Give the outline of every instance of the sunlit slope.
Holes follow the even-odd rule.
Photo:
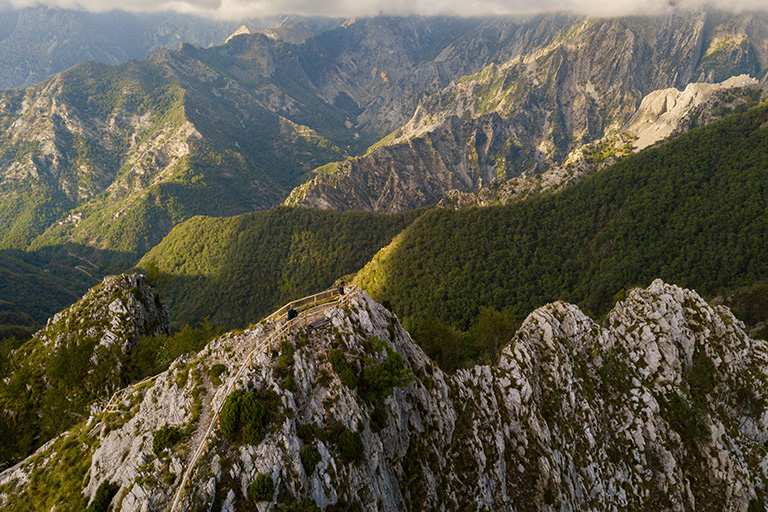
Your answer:
[[[278,208],[269,211],[227,218],[195,217],[177,227],[141,260],[138,267],[158,269],[166,283],[161,295],[169,306],[173,322],[191,322],[210,315],[212,321],[232,326],[240,326],[255,322],[272,310],[295,297],[306,296],[332,286],[335,280],[358,270],[381,248],[418,216],[419,212],[391,215],[350,212],[344,213],[302,209]]]
[[[517,308],[518,320],[537,306],[557,299],[579,303],[593,313],[605,312],[622,288],[657,278],[696,288],[709,295],[768,279],[768,107],[763,105],[640,153],[558,194],[501,207],[459,210],[431,210],[419,218],[357,275],[356,281],[379,300],[388,302],[401,317],[434,317],[466,327],[476,317],[480,305]]]

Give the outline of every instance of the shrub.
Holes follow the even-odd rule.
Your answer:
[[[294,377],[292,374],[289,374],[283,381],[280,385],[281,389],[288,390],[286,391],[296,392],[297,389]]]
[[[293,373],[294,359],[294,347],[290,344],[286,342],[282,342],[280,345],[279,356],[274,368],[274,375],[278,378],[284,379],[289,375]]]
[[[301,461],[307,475],[312,475],[316,466],[322,459],[318,451],[314,448],[309,445],[305,444],[302,448],[300,454]]]
[[[230,439],[236,443],[243,444],[257,445],[263,441],[270,418],[268,411],[255,392],[247,392],[243,390],[236,390],[227,397],[219,416],[222,432]]]
[[[363,369],[360,388],[363,396],[375,403],[382,402],[393,393],[394,388],[406,385],[410,382],[411,377],[400,354],[388,348],[388,357],[383,363],[379,364],[372,359],[366,358]]]
[[[360,501],[358,500],[350,504],[340,501],[334,504],[328,505],[325,512],[363,512],[364,510]]]
[[[353,389],[357,387],[357,381],[354,372],[345,355],[340,349],[332,349],[329,354],[328,357],[333,369],[337,374],[341,380],[349,389]]]
[[[167,448],[171,448],[184,437],[181,428],[165,425],[155,432],[153,438],[153,451],[156,456],[160,456],[163,451]]]
[[[209,370],[209,374],[213,382],[219,386],[222,382],[220,376],[226,372],[226,366],[222,364],[214,364]]]
[[[386,412],[383,406],[377,404],[374,409],[371,415],[371,429],[376,433],[378,433],[386,427],[388,420]]]
[[[272,500],[274,492],[274,483],[271,476],[260,473],[248,487],[248,497],[255,503]]]
[[[100,484],[90,505],[86,508],[86,512],[107,512],[107,511],[112,500],[121,487],[117,484],[110,483],[109,481],[105,481]]]
[[[293,346],[285,341],[280,344],[280,353],[277,361],[274,367],[274,373],[275,377],[283,380],[280,384],[281,388],[294,392],[297,391],[293,374],[294,370],[294,354],[295,350]]]
[[[337,445],[342,458],[346,462],[358,462],[362,460],[364,456],[364,445],[359,432],[352,432],[348,427],[338,436]]]
[[[686,445],[691,446],[706,434],[706,424],[705,419],[701,411],[696,407],[690,401],[674,392],[673,392],[660,401],[661,409],[661,415],[677,433],[681,436],[682,440]]]
[[[313,424],[297,424],[296,428],[297,432],[297,436],[306,444],[311,444],[316,438],[327,443],[329,436],[328,432]]]
[[[698,350],[693,359],[692,365],[687,376],[692,396],[701,404],[706,403],[706,395],[711,394],[715,388],[717,383],[716,378],[717,374],[717,370],[712,359],[705,354],[702,350]]]

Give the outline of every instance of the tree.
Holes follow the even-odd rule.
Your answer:
[[[514,333],[515,321],[513,311],[509,307],[501,311],[497,311],[489,307],[481,306],[477,321],[471,331],[475,344],[478,349],[487,351],[491,363],[495,364],[498,360],[501,349],[508,343]]]

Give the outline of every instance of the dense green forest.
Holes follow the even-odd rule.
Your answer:
[[[506,206],[457,210],[434,209],[421,216],[356,276],[357,283],[397,312],[432,356],[450,367],[461,363],[441,352],[451,343],[462,352],[462,332],[473,326],[483,306],[505,311],[517,326],[532,309],[557,299],[576,303],[593,315],[605,314],[622,290],[658,279],[692,288],[710,297],[768,280],[768,106],[764,105],[681,136],[626,159],[559,193]]]
[[[382,247],[416,218],[420,211],[391,215],[356,212],[338,212],[279,207],[268,211],[226,218],[195,217],[178,226],[140,261],[138,266],[151,272],[153,278],[161,283],[162,296],[169,308],[173,322],[188,323],[207,317],[215,324],[231,327],[240,327],[253,323],[288,301],[318,292],[331,287],[337,279],[357,271]]]

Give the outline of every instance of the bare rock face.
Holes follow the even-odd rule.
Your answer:
[[[440,509],[536,510],[635,509],[672,510],[744,510],[764,504],[766,471],[768,342],[750,339],[727,308],[710,306],[694,292],[656,280],[648,289],[634,289],[598,325],[571,304],[553,303],[531,313],[494,366],[479,366],[449,375],[439,370],[413,342],[394,316],[361,291],[344,308],[329,308],[322,318],[291,333],[249,362],[249,351],[266,338],[270,325],[216,339],[197,356],[184,356],[154,380],[126,390],[116,398],[121,409],[102,425],[95,416],[80,430],[94,433],[85,493],[91,496],[104,480],[120,484],[113,506],[125,512],[169,507],[193,452],[208,440],[181,495],[178,509],[237,510],[311,501],[322,509],[332,505],[382,511]],[[209,437],[204,436],[212,417],[233,390],[253,390],[271,414],[261,441],[235,444],[217,425]],[[4,507],[23,497],[25,486],[61,449],[66,440],[46,446],[19,466],[0,474],[0,502]],[[157,452],[152,445],[161,427],[173,427],[185,433],[181,440]],[[247,489],[260,473],[272,479],[274,491],[251,502]],[[211,377],[214,365],[222,365],[221,382]]]
[[[225,42],[229,43],[228,42],[235,37],[239,36],[240,35],[250,35],[254,33],[254,31],[245,25],[242,25],[230,35],[227,38]]]
[[[116,344],[125,352],[143,336],[148,336],[164,333],[170,333],[170,321],[167,309],[156,293],[148,284],[145,277],[140,274],[111,276],[104,279],[102,283],[93,288],[79,301],[50,319],[45,327],[33,336],[45,345],[57,346],[84,339],[97,339],[102,347],[110,347]]]
[[[737,109],[755,103],[763,90],[757,80],[746,75],[739,75],[717,84],[701,83],[690,83],[682,90],[671,88],[654,91],[643,98],[637,111],[619,132],[610,134],[597,141],[585,145],[571,152],[562,163],[550,167],[540,172],[527,172],[506,180],[495,179],[474,193],[459,188],[450,190],[438,203],[441,207],[459,208],[470,206],[483,206],[509,203],[535,193],[546,191],[558,191],[616,162],[618,158],[637,152],[665,139],[722,118]]]
[[[760,85],[757,80],[746,75],[732,77],[720,84],[691,83],[682,91],[673,88],[656,91],[643,98],[639,108],[623,131],[627,136],[635,138],[634,149],[640,150],[668,137],[672,134],[717,118],[718,111],[729,111],[747,100],[749,93],[757,91]]]
[[[495,171],[486,165],[477,170],[478,152],[485,156],[489,148],[504,144],[509,136],[498,115],[493,114],[486,117],[480,127],[471,129],[456,117],[422,138],[415,138],[397,145],[382,147],[365,156],[327,165],[317,170],[313,179],[292,191],[285,204],[289,205],[341,210],[362,210],[392,212],[406,211],[437,202],[451,190],[467,192],[475,191],[496,178]],[[468,144],[479,146],[476,153],[468,153],[459,149]]]

